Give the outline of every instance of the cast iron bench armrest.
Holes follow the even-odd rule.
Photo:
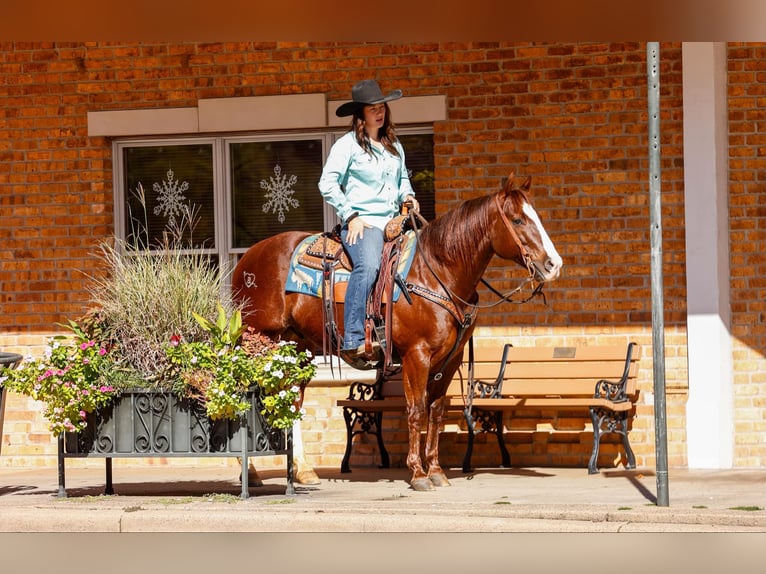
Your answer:
[[[624,371],[619,381],[612,381],[605,379],[598,380],[595,386],[594,398],[604,398],[615,403],[631,401],[627,391],[628,380],[630,372],[632,357],[636,342],[629,343],[626,355]]]
[[[474,398],[500,398],[502,395],[502,385],[503,383],[508,350],[513,345],[509,344],[504,345],[501,359],[499,363],[499,368],[498,373],[494,381],[490,381],[476,378],[474,369],[473,340],[469,339],[468,362],[467,389],[465,397],[465,405],[469,412],[472,407]]]
[[[354,381],[349,388],[348,400],[377,400],[381,399],[380,392],[381,384],[380,380],[373,383],[369,383],[360,381]]]

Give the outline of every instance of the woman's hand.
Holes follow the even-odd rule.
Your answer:
[[[417,212],[419,212],[419,204],[417,200],[414,196],[410,195],[408,195],[405,200],[405,202],[410,202],[411,206],[411,209]]]
[[[348,232],[345,240],[351,245],[355,244],[358,239],[363,239],[364,229],[372,226],[366,223],[365,223],[363,219],[357,216],[348,222]]]

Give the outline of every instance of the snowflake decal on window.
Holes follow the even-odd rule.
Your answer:
[[[157,200],[159,204],[154,209],[154,214],[163,216],[168,218],[168,225],[172,226],[176,224],[176,217],[181,216],[186,207],[184,203],[186,197],[182,194],[189,189],[189,184],[187,181],[181,182],[174,178],[174,173],[172,169],[169,169],[166,174],[166,180],[153,183],[153,189],[157,194]]]
[[[270,181],[261,180],[260,184],[260,188],[268,191],[264,196],[268,201],[262,205],[263,212],[278,213],[278,221],[283,224],[285,220],[285,213],[292,208],[298,208],[300,204],[296,199],[292,197],[295,192],[292,188],[298,180],[297,176],[291,175],[288,179],[287,175],[282,175],[282,170],[280,165],[276,164],[274,168],[274,176],[270,177]]]

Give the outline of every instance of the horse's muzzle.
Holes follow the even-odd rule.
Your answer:
[[[546,258],[541,267],[538,263],[534,263],[535,277],[538,281],[545,282],[549,282],[558,278],[562,265],[561,260],[555,260],[552,258]]]

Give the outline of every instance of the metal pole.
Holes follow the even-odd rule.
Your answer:
[[[662,259],[661,189],[660,132],[660,63],[658,42],[648,42],[647,49],[649,143],[650,214],[652,320],[654,403],[656,460],[657,506],[669,506],[667,456],[667,433],[665,391],[664,314]]]

